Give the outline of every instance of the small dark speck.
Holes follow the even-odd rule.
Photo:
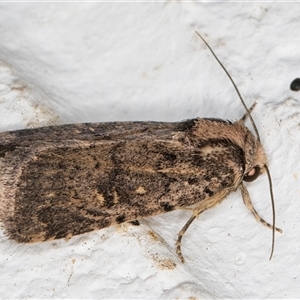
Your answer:
[[[204,189],[204,192],[209,195],[209,197],[212,197],[214,194],[214,192],[207,187]]]
[[[161,205],[161,206],[164,210],[166,212],[174,210],[174,206],[173,206],[166,202],[162,202]]]
[[[290,85],[290,89],[293,91],[299,91],[300,89],[300,78],[295,78],[297,79],[294,79]]]
[[[121,223],[125,222],[125,215],[121,215],[116,218],[116,222],[120,224]]]
[[[188,184],[191,185],[199,184],[198,183],[198,179],[196,178],[189,178],[188,180]]]
[[[135,221],[131,221],[130,223],[135,226],[139,226],[140,224],[138,220],[133,220]]]
[[[165,158],[166,159],[170,161],[172,161],[176,160],[177,156],[175,154],[171,153],[165,153],[163,154]]]

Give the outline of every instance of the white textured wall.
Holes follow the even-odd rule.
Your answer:
[[[189,217],[189,212],[175,212],[143,220],[141,226],[122,225],[65,240],[29,245],[18,245],[6,238],[2,231],[0,242],[0,295],[4,298],[217,298],[298,298],[300,294],[300,225],[299,221],[300,203],[299,175],[300,141],[300,93],[289,91],[289,84],[296,77],[300,77],[300,8],[299,3],[162,3],[0,3],[0,131],[76,122],[139,120],[177,121],[194,117],[216,117],[236,120],[245,112],[229,81],[194,31],[202,33],[235,79],[248,105],[259,101],[253,113],[266,151],[269,157],[276,201],[277,225],[283,229],[283,234],[277,234],[274,258],[270,262],[271,231],[256,221],[244,205],[238,192],[232,195],[216,208],[205,212],[191,227],[184,237],[182,250],[187,262],[182,265],[175,253],[176,235]],[[260,214],[267,220],[271,220],[271,209],[266,175],[248,185],[252,200]]]

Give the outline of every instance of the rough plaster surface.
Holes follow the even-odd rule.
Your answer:
[[[244,205],[238,191],[217,207],[204,213],[191,226],[184,238],[182,250],[187,262],[182,265],[175,253],[176,235],[189,217],[189,211],[180,211],[146,219],[137,227],[126,224],[64,240],[28,245],[18,245],[7,239],[2,231],[0,242],[0,298],[244,298],[298,298],[300,294],[300,226],[299,219],[300,203],[299,174],[300,138],[300,94],[289,90],[290,81],[300,76],[299,3],[217,3],[173,2],[167,1],[159,3],[0,3],[0,131],[76,122],[143,120],[177,121],[194,117],[216,117],[235,120],[244,114],[244,110],[229,81],[194,31],[198,30],[205,37],[234,78],[248,105],[258,101],[253,114],[269,159],[276,201],[277,225],[283,229],[283,234],[276,234],[276,245],[274,257],[270,262],[271,231],[256,221]],[[270,200],[266,175],[247,186],[255,206],[264,219],[271,220]]]

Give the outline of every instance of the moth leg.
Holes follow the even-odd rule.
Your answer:
[[[135,226],[139,226],[140,224],[138,220],[135,220],[127,222]]]
[[[181,251],[181,241],[184,234],[187,230],[191,224],[195,219],[197,217],[206,209],[202,208],[201,210],[195,210],[194,209],[193,214],[181,230],[178,235],[177,241],[176,244],[176,252],[180,259],[183,264],[184,262],[184,258]]]
[[[240,188],[242,195],[243,201],[246,206],[252,213],[256,219],[264,225],[271,229],[273,229],[273,226],[265,221],[265,220],[261,218],[253,206],[248,192],[245,185],[242,183],[240,184]],[[276,231],[282,233],[282,230],[279,228],[275,227]]]
[[[176,244],[176,252],[180,259],[182,263],[184,263],[184,259],[181,250],[181,241],[184,234],[190,225],[194,220],[196,217],[196,215],[193,215],[184,226],[179,233],[178,236]]]
[[[246,112],[240,120],[243,124],[244,123],[249,115],[250,113],[251,115],[251,113],[257,104],[257,102],[254,102],[251,107],[250,107],[248,112]]]
[[[224,189],[223,190],[216,194],[212,197],[210,197],[203,202],[198,203],[197,207],[193,208],[193,214],[181,230],[178,235],[178,236],[176,244],[176,251],[182,263],[184,263],[184,259],[183,256],[181,252],[181,241],[184,234],[187,230],[196,217],[199,217],[200,214],[206,210],[215,206],[225,199],[225,198],[230,191],[231,190]]]

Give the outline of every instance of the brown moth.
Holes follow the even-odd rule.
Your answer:
[[[244,202],[258,220],[273,230],[272,256],[274,245],[274,230],[282,231],[275,227],[275,217],[273,213],[273,225],[266,223],[253,208],[248,192],[242,181],[254,181],[265,169],[270,179],[267,167],[267,159],[261,143],[243,123],[247,116],[252,119],[249,111],[243,102],[247,113],[241,120],[233,122],[209,118],[199,118],[176,123],[156,122],[122,122],[74,124],[12,131],[0,133],[0,219],[9,238],[21,243],[38,242],[69,237],[114,225],[164,213],[177,209],[193,208],[192,216],[180,232],[176,243],[178,256],[184,261],[180,248],[182,236],[194,219],[204,211],[220,203],[229,194],[240,188]]]

